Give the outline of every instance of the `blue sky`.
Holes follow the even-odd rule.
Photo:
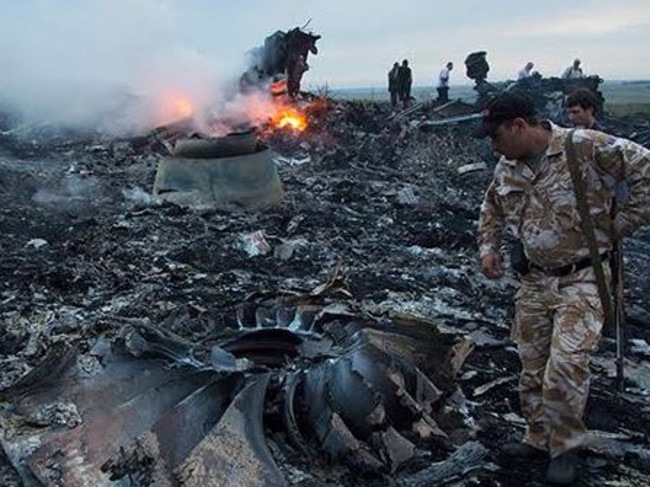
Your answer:
[[[0,0],[0,95],[38,106],[49,102],[53,107],[72,90],[78,95],[78,110],[83,111],[84,99],[96,99],[96,91],[105,85],[130,86],[136,91],[153,90],[172,84],[189,91],[202,92],[214,90],[214,85],[238,75],[244,67],[244,52],[262,43],[265,37],[278,29],[286,30],[310,22],[309,29],[322,35],[317,56],[309,58],[311,67],[304,80],[308,88],[384,86],[386,73],[394,61],[408,58],[412,66],[415,85],[431,85],[443,64],[451,59],[456,65],[450,83],[467,84],[462,63],[469,52],[487,50],[491,80],[511,79],[528,60],[545,76],[557,75],[578,56],[587,74],[597,74],[606,79],[650,79],[650,67],[646,48],[650,43],[650,5],[647,0],[602,1],[550,0],[543,2],[464,0],[441,2],[433,0],[403,0],[399,2],[355,1],[235,0]]]

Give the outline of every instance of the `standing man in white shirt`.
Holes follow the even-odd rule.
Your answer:
[[[448,62],[444,68],[440,72],[438,79],[437,89],[438,95],[437,101],[444,103],[449,101],[448,93],[449,89],[449,82],[450,72],[453,68],[453,62]]]

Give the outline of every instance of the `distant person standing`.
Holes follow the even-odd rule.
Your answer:
[[[577,127],[603,131],[596,118],[598,106],[598,100],[596,96],[591,90],[584,88],[579,88],[567,96],[566,103],[567,115],[570,121]]]
[[[528,62],[518,73],[517,79],[518,81],[526,79],[531,77],[533,73],[532,72],[533,66],[534,68],[534,63],[532,62]]]
[[[392,68],[388,73],[388,90],[390,94],[391,105],[394,110],[397,107],[399,95],[398,83],[398,79],[399,63],[395,62]]]
[[[398,88],[399,98],[402,103],[404,108],[407,108],[410,104],[411,98],[412,76],[412,72],[409,66],[408,60],[404,59],[401,65],[398,70]]]
[[[444,68],[440,72],[438,77],[437,90],[438,96],[437,101],[443,103],[449,101],[448,93],[449,91],[449,83],[450,73],[453,68],[453,62],[448,62]]]
[[[572,65],[570,66],[563,72],[562,77],[564,79],[577,79],[585,77],[583,71],[580,66],[581,62],[580,59],[575,59]]]

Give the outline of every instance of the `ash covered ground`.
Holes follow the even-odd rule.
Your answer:
[[[475,438],[490,450],[491,467],[448,482],[460,485],[543,485],[545,464],[515,464],[498,454],[499,445],[518,438],[523,430],[517,400],[518,357],[508,335],[515,281],[510,277],[496,283],[485,280],[478,272],[475,235],[479,206],[494,163],[485,142],[470,139],[467,125],[425,129],[416,118],[392,118],[387,104],[327,101],[311,116],[309,129],[299,134],[287,131],[261,133],[274,153],[286,195],[280,206],[254,213],[235,208],[190,209],[153,198],[151,192],[160,153],[148,137],[121,139],[44,127],[6,127],[0,138],[0,320],[0,387],[7,388],[37,365],[53,343],[66,342],[89,348],[98,335],[116,333],[125,323],[141,321],[172,332],[196,344],[207,344],[218,331],[235,323],[238,306],[259,296],[269,297],[308,292],[329,279],[337,265],[341,265],[340,281],[346,292],[327,299],[358,309],[415,313],[472,335],[476,346],[457,377],[475,423]],[[649,366],[650,316],[648,269],[650,229],[643,229],[625,245],[628,328],[628,379],[626,393],[614,395],[614,340],[606,336],[593,360],[594,379],[586,423],[610,446],[586,455],[579,485],[650,485],[650,451],[645,450],[650,432]],[[309,478],[297,476],[291,485],[398,485],[392,475],[363,475],[323,462],[314,467]],[[249,256],[242,237],[261,230],[271,250],[264,255]],[[0,456],[0,485],[20,485],[20,480],[5,458]],[[489,168],[460,174],[458,168],[484,160]]]

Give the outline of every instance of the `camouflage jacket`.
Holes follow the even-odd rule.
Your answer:
[[[502,157],[496,166],[493,179],[487,190],[481,209],[478,240],[481,257],[492,252],[498,254],[503,230],[507,228],[514,236],[522,241],[526,254],[533,263],[546,267],[556,267],[572,263],[590,255],[582,229],[573,186],[565,152],[565,143],[569,130],[544,121],[545,125],[552,133],[548,147],[535,173],[524,162],[508,160]],[[592,130],[577,129],[573,136],[580,168],[587,185],[587,199],[596,229],[596,238],[601,252],[610,251],[614,234],[622,236],[630,235],[650,217],[650,151],[635,143]],[[619,208],[614,220],[610,219],[615,189],[623,181],[627,187],[627,201],[617,203]]]

